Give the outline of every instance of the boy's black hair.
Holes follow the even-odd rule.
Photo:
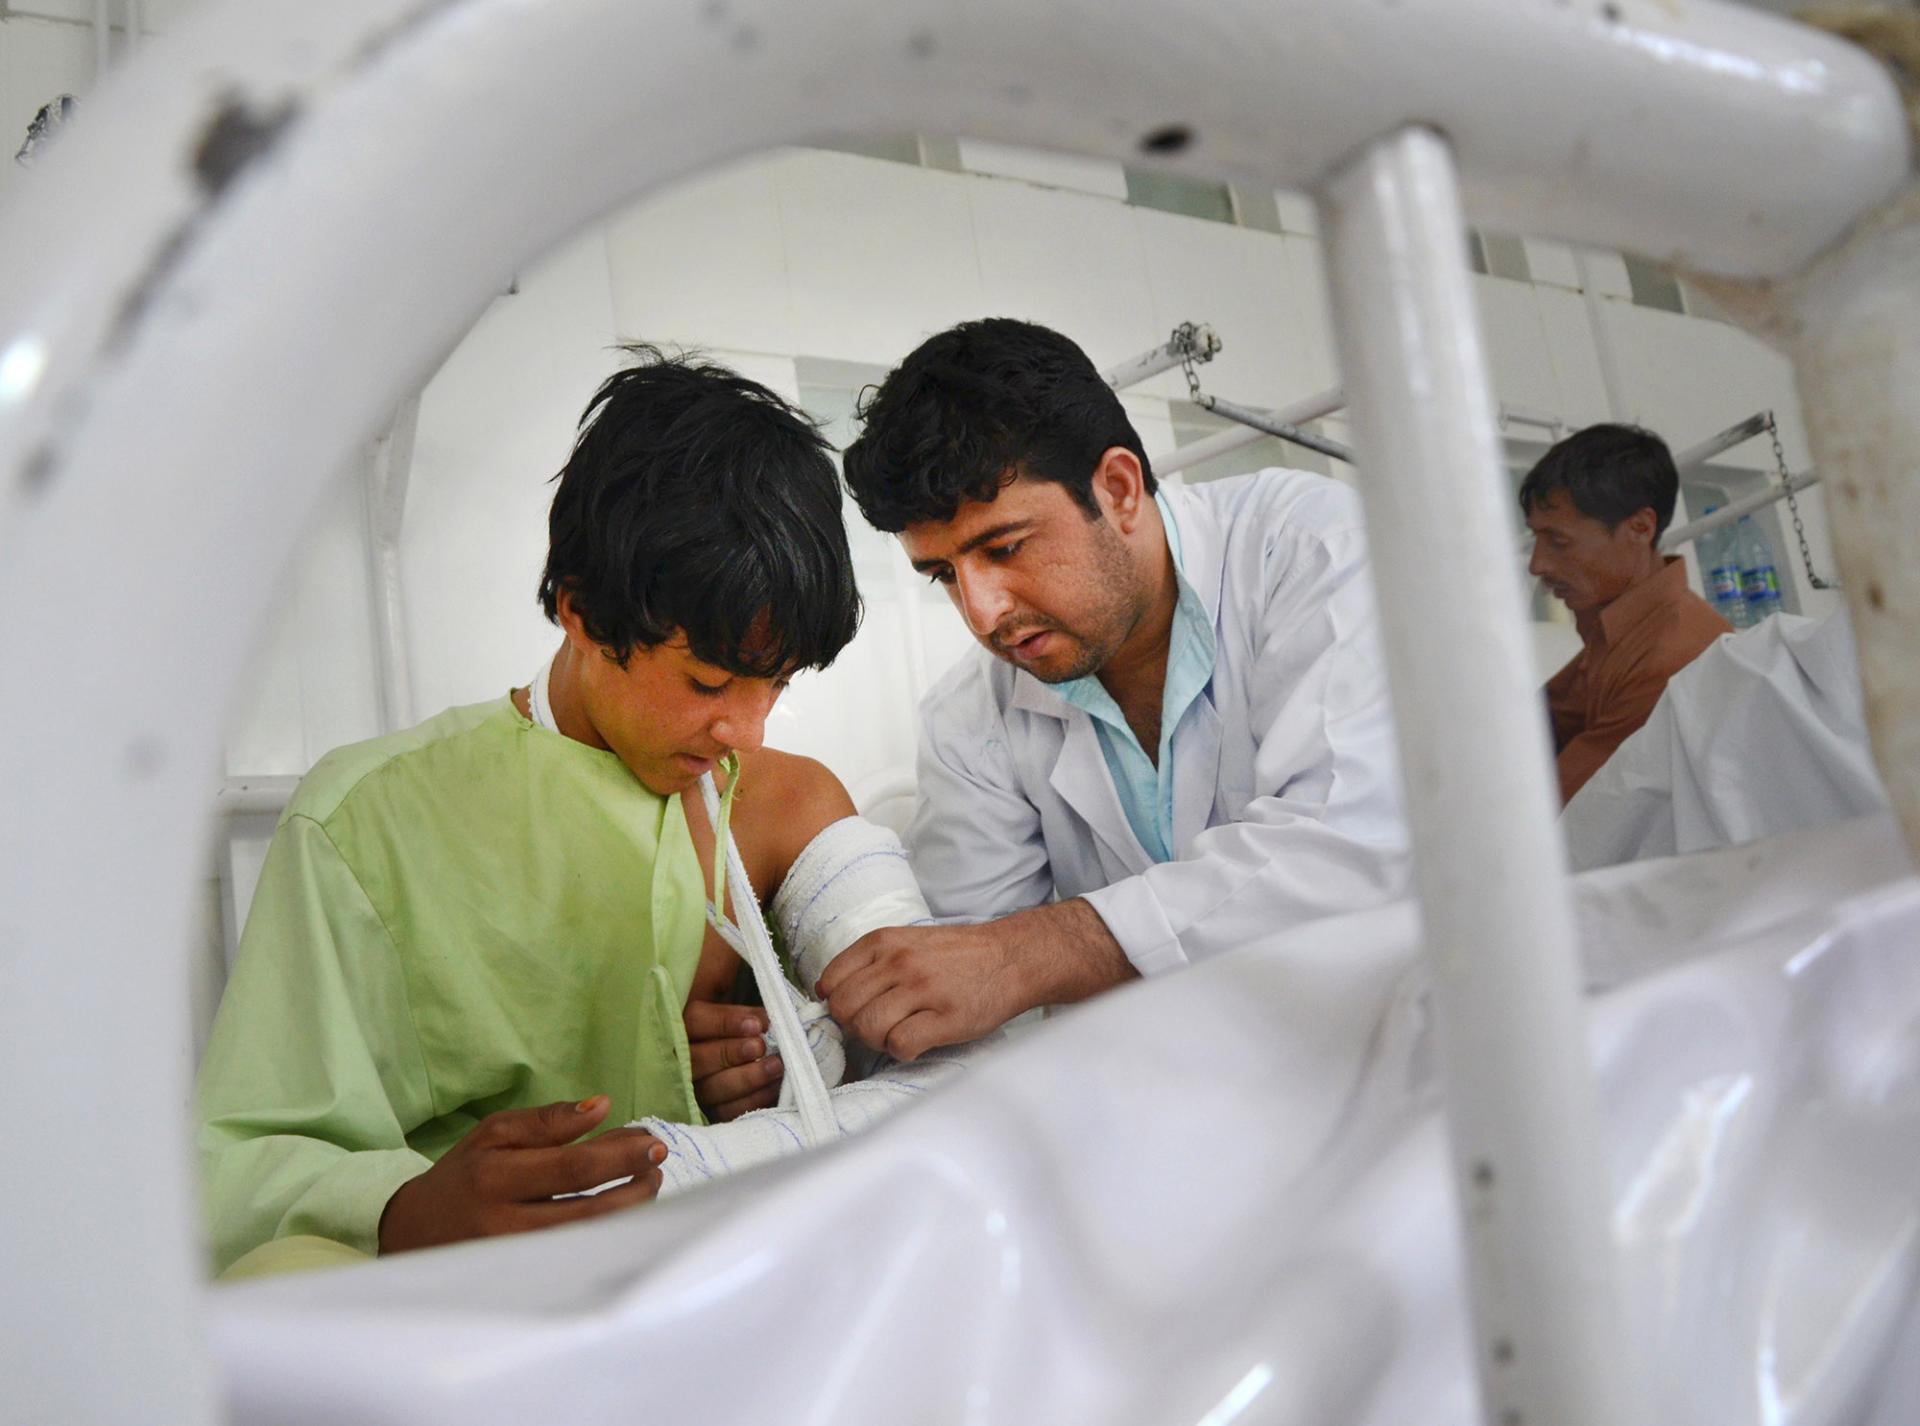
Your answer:
[[[1552,492],[1564,490],[1576,511],[1605,523],[1610,531],[1641,508],[1651,508],[1656,516],[1655,542],[1667,528],[1675,511],[1679,485],[1678,474],[1668,446],[1658,435],[1633,425],[1598,424],[1574,433],[1552,446],[1525,477],[1518,496],[1522,513],[1528,513]]]
[[[1113,447],[1127,448],[1139,459],[1149,494],[1157,488],[1144,448],[1117,396],[1080,348],[1068,338],[1039,325],[1003,317],[965,322],[925,341],[859,403],[863,432],[845,451],[843,464],[848,485],[870,525],[894,534],[912,524],[949,521],[963,503],[992,501],[1003,486],[1020,475],[1063,485],[1092,519],[1101,513],[1091,485],[1101,454]]]
[[[829,665],[855,634],[862,613],[843,521],[839,484],[824,439],[811,421],[765,387],[711,362],[630,345],[635,364],[610,376],[585,409],[572,453],[560,474],[549,517],[549,553],[538,591],[543,609],[557,623],[557,594],[566,590],[589,636],[625,663],[634,648],[655,646],[682,631],[695,658],[738,675],[767,678]]]

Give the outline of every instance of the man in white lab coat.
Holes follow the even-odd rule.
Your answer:
[[[1408,854],[1359,502],[1351,489],[1318,475],[1278,469],[1190,488],[1157,488],[1144,450],[1118,399],[1071,340],[1031,323],[989,318],[936,335],[907,357],[863,407],[864,431],[845,453],[846,479],[871,524],[897,534],[916,569],[943,586],[983,647],[941,679],[923,705],[918,806],[906,840],[914,869],[935,914],[991,924],[887,928],[845,951],[819,985],[836,1018],[866,1042],[901,1059],[979,1035],[1030,1007],[1080,1000],[1122,982],[1259,942],[1309,920],[1375,905],[1404,891]]]

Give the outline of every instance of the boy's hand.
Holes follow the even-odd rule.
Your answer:
[[[638,1129],[616,1129],[588,1143],[573,1142],[599,1125],[610,1109],[610,1100],[599,1094],[579,1103],[559,1103],[532,1109],[503,1111],[487,1116],[426,1172],[402,1185],[389,1199],[378,1228],[381,1254],[482,1237],[509,1234],[602,1215],[652,1199],[660,1186],[665,1147],[652,1136]],[[632,1181],[589,1198],[554,1199],[628,1176]]]
[[[783,1069],[779,1056],[766,1056],[765,1013],[756,1009],[717,1002],[689,1000],[684,1011],[696,1100],[711,1122],[726,1122],[750,1111],[773,1106],[778,1100]]]

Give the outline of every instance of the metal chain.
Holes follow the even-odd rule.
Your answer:
[[[1208,405],[1202,393],[1196,366],[1196,357],[1198,349],[1198,328],[1193,322],[1183,322],[1176,327],[1171,335],[1172,344],[1181,352],[1181,366],[1192,402],[1203,407]]]
[[[1821,578],[1814,570],[1811,560],[1809,544],[1773,412],[1769,411],[1767,424],[1777,471],[1785,493],[1785,499],[1790,511],[1804,570],[1811,588],[1817,590],[1831,590],[1838,586]]]

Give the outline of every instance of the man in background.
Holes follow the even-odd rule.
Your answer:
[[[1528,570],[1573,612],[1584,647],[1545,687],[1563,803],[1571,799],[1623,741],[1646,722],[1671,677],[1732,627],[1687,585],[1683,560],[1660,555],[1658,545],[1674,514],[1680,481],[1668,447],[1657,435],[1633,426],[1603,423],[1578,432],[1553,446],[1527,475],[1519,491],[1519,503],[1535,540]]]

